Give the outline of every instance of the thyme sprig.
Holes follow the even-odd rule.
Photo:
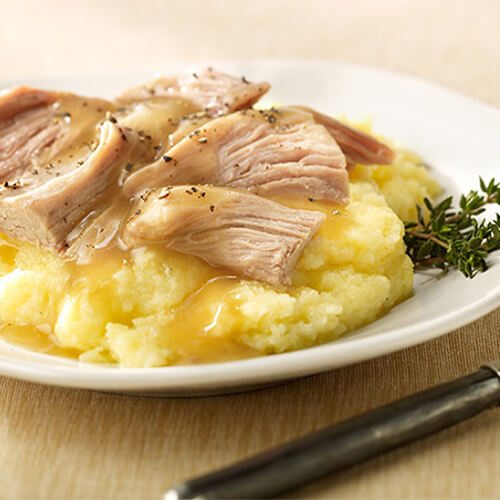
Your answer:
[[[417,204],[417,222],[405,222],[405,235],[404,240],[407,247],[407,253],[417,267],[433,267],[445,270],[451,267],[455,267],[468,278],[473,278],[477,273],[487,270],[488,266],[486,260],[488,254],[500,248],[500,214],[496,213],[496,218],[489,221],[478,217],[486,210],[486,205],[493,204],[500,205],[500,185],[493,178],[487,183],[480,177],[480,192],[472,190],[467,194],[460,197],[459,206],[456,210],[452,208],[453,197],[448,197],[435,206],[427,197],[424,201],[427,212]]]

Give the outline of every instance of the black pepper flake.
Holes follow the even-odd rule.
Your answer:
[[[125,167],[125,170],[129,172],[132,170],[133,166],[133,164],[132,163],[128,163]]]
[[[202,192],[200,193],[201,197],[205,198],[204,197],[206,196],[206,192]]]
[[[145,136],[146,140],[151,140],[152,138],[152,136],[148,134],[148,135]]]
[[[209,209],[212,213],[213,211],[214,213],[215,207],[214,205],[210,205],[209,208]]]
[[[69,248],[69,244],[66,242],[65,244],[64,242],[64,247],[67,248]]]
[[[161,144],[159,145],[154,146],[153,150],[154,148],[156,151],[160,151],[161,150],[163,146]]]
[[[122,132],[121,138],[123,139],[121,140],[127,141],[127,139],[126,135]]]
[[[117,123],[117,119],[109,112],[111,111],[107,111],[105,117],[105,118],[113,123]]]
[[[139,209],[135,212],[135,215],[140,215],[142,211],[143,210]]]
[[[194,78],[198,79],[198,77],[197,73],[193,72],[192,75]]]
[[[173,158],[167,155],[164,155],[163,158],[164,161],[168,163],[172,161],[173,159]]]
[[[245,76],[242,76],[241,79],[243,83],[248,84],[250,83],[246,78]]]
[[[195,194],[198,190],[197,188],[193,186],[192,188],[191,186],[191,192],[192,190]]]
[[[185,190],[185,193],[191,195],[194,193],[190,190]]]
[[[316,202],[316,199],[312,198],[313,197],[308,197],[308,200],[311,202]]]

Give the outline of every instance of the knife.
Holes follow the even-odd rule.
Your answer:
[[[477,372],[410,396],[315,432],[215,472],[188,481],[173,487],[164,494],[163,500],[194,499],[198,500],[249,499],[272,498],[332,473],[355,465],[405,444],[439,431],[478,414],[484,410],[500,405],[500,359],[483,366]]]

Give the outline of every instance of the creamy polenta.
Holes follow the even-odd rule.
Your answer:
[[[240,279],[220,269],[213,268],[200,259],[158,247],[113,253],[87,266],[77,266],[31,244],[0,238],[0,334],[8,340],[51,353],[74,356],[84,361],[117,363],[128,367],[145,367],[228,360],[300,349],[332,340],[379,317],[411,294],[413,281],[412,263],[405,253],[403,219],[415,218],[414,207],[425,197],[435,197],[441,190],[416,155],[397,149],[397,156],[393,166],[357,167],[351,172],[350,204],[342,209],[326,203],[283,199],[276,200],[293,207],[325,211],[328,219],[305,249],[295,269],[292,288],[277,290],[259,282]]]

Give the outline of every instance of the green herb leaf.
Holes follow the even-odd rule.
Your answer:
[[[424,203],[428,213],[426,218],[423,207],[417,205],[417,222],[411,221],[405,222],[405,234],[404,238],[407,248],[407,253],[417,266],[434,267],[441,269],[455,267],[467,277],[472,279],[478,272],[482,272],[488,269],[486,259],[489,253],[500,249],[500,214],[496,213],[496,218],[491,221],[477,219],[485,211],[488,204],[495,204],[500,205],[500,185],[493,178],[487,183],[480,177],[479,182],[481,193],[472,190],[466,195],[461,196],[459,202],[459,211],[452,210],[453,198],[449,197],[435,205],[428,199],[424,199]]]

